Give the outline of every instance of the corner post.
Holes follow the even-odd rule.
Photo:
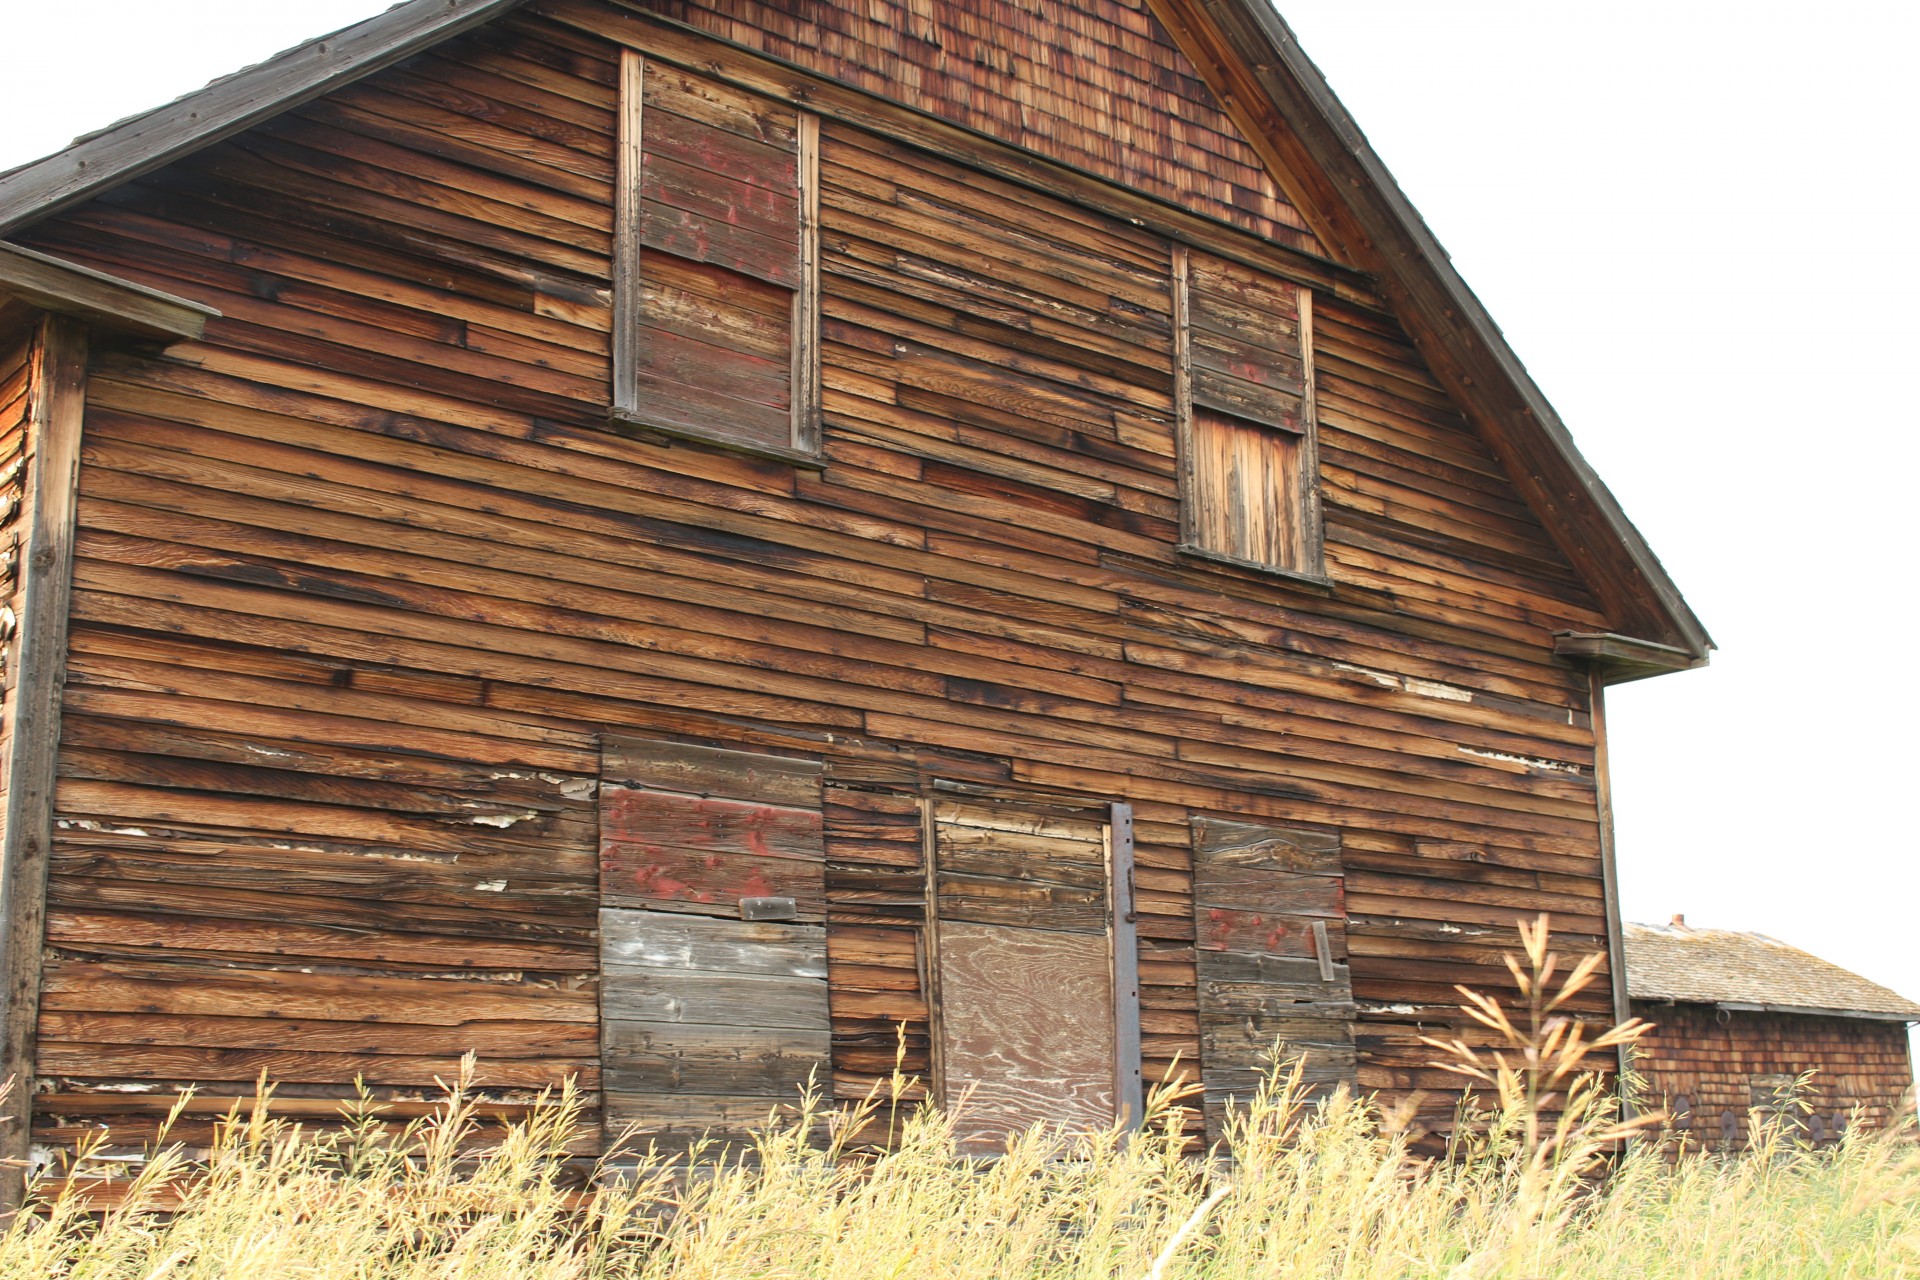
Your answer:
[[[36,1038],[63,691],[66,676],[68,624],[72,585],[76,495],[87,372],[88,332],[82,321],[50,313],[40,320],[32,354],[19,547],[16,556],[20,580],[8,696],[3,712],[9,731],[0,765],[7,783],[0,839],[0,975],[6,1003],[0,1013],[0,1079],[11,1079],[13,1089],[0,1114],[0,1213],[12,1213],[23,1200],[30,1149],[32,1091],[35,1083]]]
[[[1605,709],[1605,667],[1597,662],[1588,665],[1591,725],[1594,737],[1596,798],[1612,1010],[1616,1025],[1631,1018],[1615,847]],[[1617,1051],[1622,1116],[1631,1116],[1632,1106],[1625,1087],[1631,1064],[1631,1046],[1621,1044]]]

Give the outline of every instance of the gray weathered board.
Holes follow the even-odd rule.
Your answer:
[[[608,1132],[674,1149],[705,1137],[733,1141],[798,1099],[809,1084],[831,1091],[820,768],[815,762],[677,743],[610,739],[604,746],[601,794],[602,906],[600,913],[602,1064]]]
[[[1271,1068],[1276,1047],[1283,1059],[1300,1058],[1305,1081],[1317,1089],[1355,1080],[1356,1066],[1352,1029],[1354,1007],[1344,939],[1344,899],[1340,840],[1330,833],[1198,817],[1193,824],[1197,975],[1203,1078],[1209,1135],[1219,1138],[1229,1099],[1246,1100]]]

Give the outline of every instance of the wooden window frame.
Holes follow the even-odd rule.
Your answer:
[[[1296,481],[1297,508],[1301,513],[1302,567],[1279,565],[1230,554],[1201,544],[1199,529],[1199,498],[1195,470],[1196,445],[1195,400],[1191,326],[1191,249],[1177,242],[1171,246],[1171,286],[1173,310],[1177,479],[1179,494],[1179,553],[1185,557],[1323,589],[1332,585],[1325,571],[1324,521],[1319,480],[1319,457],[1313,319],[1313,291],[1302,282],[1287,280],[1298,292],[1304,393],[1299,431],[1251,417],[1223,406],[1205,406],[1207,410],[1267,430],[1298,436],[1300,444]]]
[[[636,49],[624,48],[620,63],[613,242],[612,393],[609,420],[618,427],[648,435],[703,444],[723,451],[768,458],[814,469],[823,468],[821,401],[819,116],[803,110],[796,110],[796,167],[798,206],[798,266],[789,331],[791,424],[788,445],[755,444],[651,419],[641,406],[638,390],[643,288],[642,204],[644,97],[647,57]]]

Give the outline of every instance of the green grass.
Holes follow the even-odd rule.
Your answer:
[[[849,1114],[809,1104],[761,1133],[750,1161],[710,1152],[686,1165],[647,1160],[587,1198],[563,1159],[581,1108],[572,1096],[479,1146],[472,1106],[456,1083],[436,1115],[395,1132],[370,1115],[314,1131],[275,1117],[266,1103],[229,1119],[211,1156],[190,1165],[179,1151],[158,1147],[120,1207],[93,1214],[71,1189],[17,1220],[0,1241],[0,1277],[72,1277],[76,1280],[428,1280],[585,1277],[996,1280],[1111,1280],[1273,1277],[1354,1280],[1693,1278],[1920,1277],[1920,1161],[1911,1133],[1851,1134],[1837,1148],[1804,1150],[1774,1124],[1743,1154],[1665,1157],[1652,1140],[1626,1143],[1609,1094],[1579,1068],[1596,1047],[1555,1011],[1585,975],[1556,984],[1543,928],[1516,969],[1525,1007],[1513,1018],[1486,1002],[1473,1006],[1498,1049],[1440,1045],[1453,1069],[1478,1080],[1489,1111],[1473,1114],[1446,1159],[1415,1158],[1396,1119],[1345,1093],[1310,1103],[1286,1071],[1231,1121],[1232,1166],[1196,1158],[1183,1146],[1176,1097],[1163,1093],[1143,1134],[1028,1132],[990,1165],[957,1161],[953,1117],[894,1106],[907,1081]],[[177,1209],[156,1213],[159,1195],[186,1178]],[[883,1116],[901,1116],[887,1144],[870,1143]]]

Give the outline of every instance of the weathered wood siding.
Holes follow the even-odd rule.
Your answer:
[[[28,463],[32,349],[30,333],[11,336],[0,333],[0,603],[5,607],[0,613],[0,763],[12,759],[8,747],[13,735],[16,678],[17,620],[20,615],[23,580],[21,559],[26,467]],[[5,814],[4,798],[9,779],[0,767],[0,816]]]
[[[602,30],[647,47],[653,27],[640,15],[570,0],[558,22],[536,9],[386,71],[31,230],[29,243],[218,305],[203,342],[99,360],[90,392],[42,1050],[42,1136],[165,1110],[179,1081],[230,1097],[267,1069],[290,1097],[338,1097],[356,1073],[406,1109],[475,1049],[484,1086],[508,1104],[571,1073],[598,1087],[598,800],[603,734],[668,737],[821,758],[835,1088],[855,1096],[892,1068],[901,1024],[907,1071],[928,1071],[929,1013],[917,946],[926,900],[918,799],[932,777],[1133,803],[1146,1077],[1199,1059],[1191,818],[1224,817],[1339,834],[1363,1088],[1450,1088],[1415,1037],[1452,1007],[1454,981],[1499,985],[1512,922],[1546,908],[1576,944],[1599,945],[1602,910],[1586,676],[1549,657],[1554,630],[1604,630],[1606,621],[1391,317],[1352,280],[1314,295],[1327,591],[1182,558],[1176,504],[1169,244],[1148,231],[830,118],[821,124],[825,471],[606,431],[618,49]],[[703,75],[764,75],[743,53],[709,45]]]
[[[1255,153],[1233,126],[1198,72],[1140,0],[1076,0],[1070,4],[1023,4],[1008,0],[873,0],[860,4],[797,6],[777,0],[647,0],[641,7],[706,32],[928,111],[1042,155],[1223,220],[1279,242],[1317,251],[1317,242]]]
[[[1750,1133],[1750,1109],[1767,1104],[1777,1086],[1813,1071],[1806,1102],[1813,1109],[1798,1121],[1806,1137],[1819,1141],[1834,1141],[1853,1123],[1878,1131],[1901,1123],[1903,1106],[1911,1119],[1915,1081],[1906,1027],[1903,1023],[1832,1017],[1717,1011],[1710,1006],[1634,1001],[1633,1011],[1656,1026],[1641,1042],[1643,1056],[1637,1065],[1654,1100],[1672,1116],[1668,1133],[1714,1149],[1742,1146]]]

